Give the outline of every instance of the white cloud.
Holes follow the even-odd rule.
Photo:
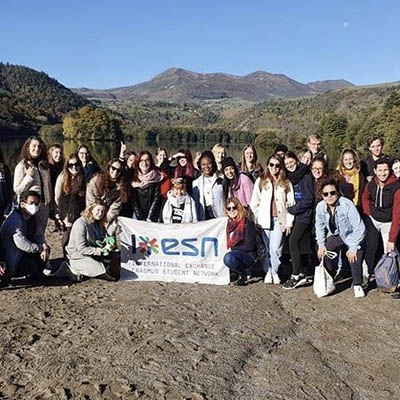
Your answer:
[[[343,25],[344,28],[348,28],[350,26],[350,22],[349,21],[345,21]]]

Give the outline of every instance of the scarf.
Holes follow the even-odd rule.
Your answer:
[[[183,203],[184,205],[182,220],[182,223],[188,223],[197,222],[197,218],[194,212],[195,211],[193,206],[192,199],[188,194],[184,195],[179,198],[175,197],[171,189],[167,194],[167,201],[166,201],[162,212],[163,218],[164,223],[172,223],[172,206],[179,208]]]
[[[162,182],[163,178],[162,174],[157,169],[153,169],[146,174],[142,174],[139,170],[138,173],[138,177],[139,181],[132,181],[131,185],[132,185],[133,188],[137,188],[142,189],[146,188],[152,184]]]
[[[287,177],[294,187],[295,186],[296,186],[307,173],[309,170],[308,166],[304,164],[300,163],[299,163],[295,171],[291,172],[287,170],[286,171]]]
[[[338,168],[340,174],[343,176],[347,183],[351,185],[352,186],[353,194],[353,198],[352,200],[355,205],[359,205],[360,195],[360,178],[359,174],[360,170],[359,168],[352,168],[351,170],[341,167]]]
[[[246,218],[242,217],[239,221],[233,219],[229,219],[227,226],[227,247],[231,249],[243,242],[245,238],[245,228]]]

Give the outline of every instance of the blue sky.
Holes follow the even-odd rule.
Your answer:
[[[54,0],[23,1],[4,1],[0,9],[0,61],[23,65],[45,72],[69,87],[107,88],[130,85],[147,80],[170,67],[179,67],[198,72],[222,72],[243,75],[259,70],[275,73],[282,73],[301,82],[329,79],[346,79],[356,84],[369,84],[400,80],[400,0],[296,1],[181,0],[155,1],[116,0],[112,1],[72,0],[58,5]]]

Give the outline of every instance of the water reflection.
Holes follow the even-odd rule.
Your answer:
[[[147,143],[144,141],[134,141],[130,142],[126,142],[127,150],[138,152],[145,149],[150,151],[154,156],[157,147],[165,147],[170,155],[174,154],[178,150],[185,147],[189,148],[193,154],[198,151],[203,151],[207,149],[211,149],[215,143],[183,143],[179,144],[168,142],[161,142],[157,144],[151,143]],[[111,158],[118,157],[120,149],[120,142],[88,142],[86,143],[92,155],[101,167],[105,165]],[[12,171],[19,160],[20,151],[25,139],[13,139],[11,140],[3,140],[1,144],[6,161]],[[77,149],[82,142],[43,139],[47,146],[57,143],[63,146],[66,157]],[[232,156],[238,163],[241,159],[242,150],[245,144],[226,145],[228,151],[228,155]],[[273,150],[269,148],[257,148],[260,163],[264,163]]]

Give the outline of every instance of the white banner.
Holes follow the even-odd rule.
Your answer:
[[[119,235],[121,247],[121,280],[128,280],[202,283],[222,285],[229,283],[229,270],[223,263],[223,257],[227,251],[226,234],[227,217],[189,224],[161,224],[134,220],[129,218],[119,217],[118,221],[123,231]]]

